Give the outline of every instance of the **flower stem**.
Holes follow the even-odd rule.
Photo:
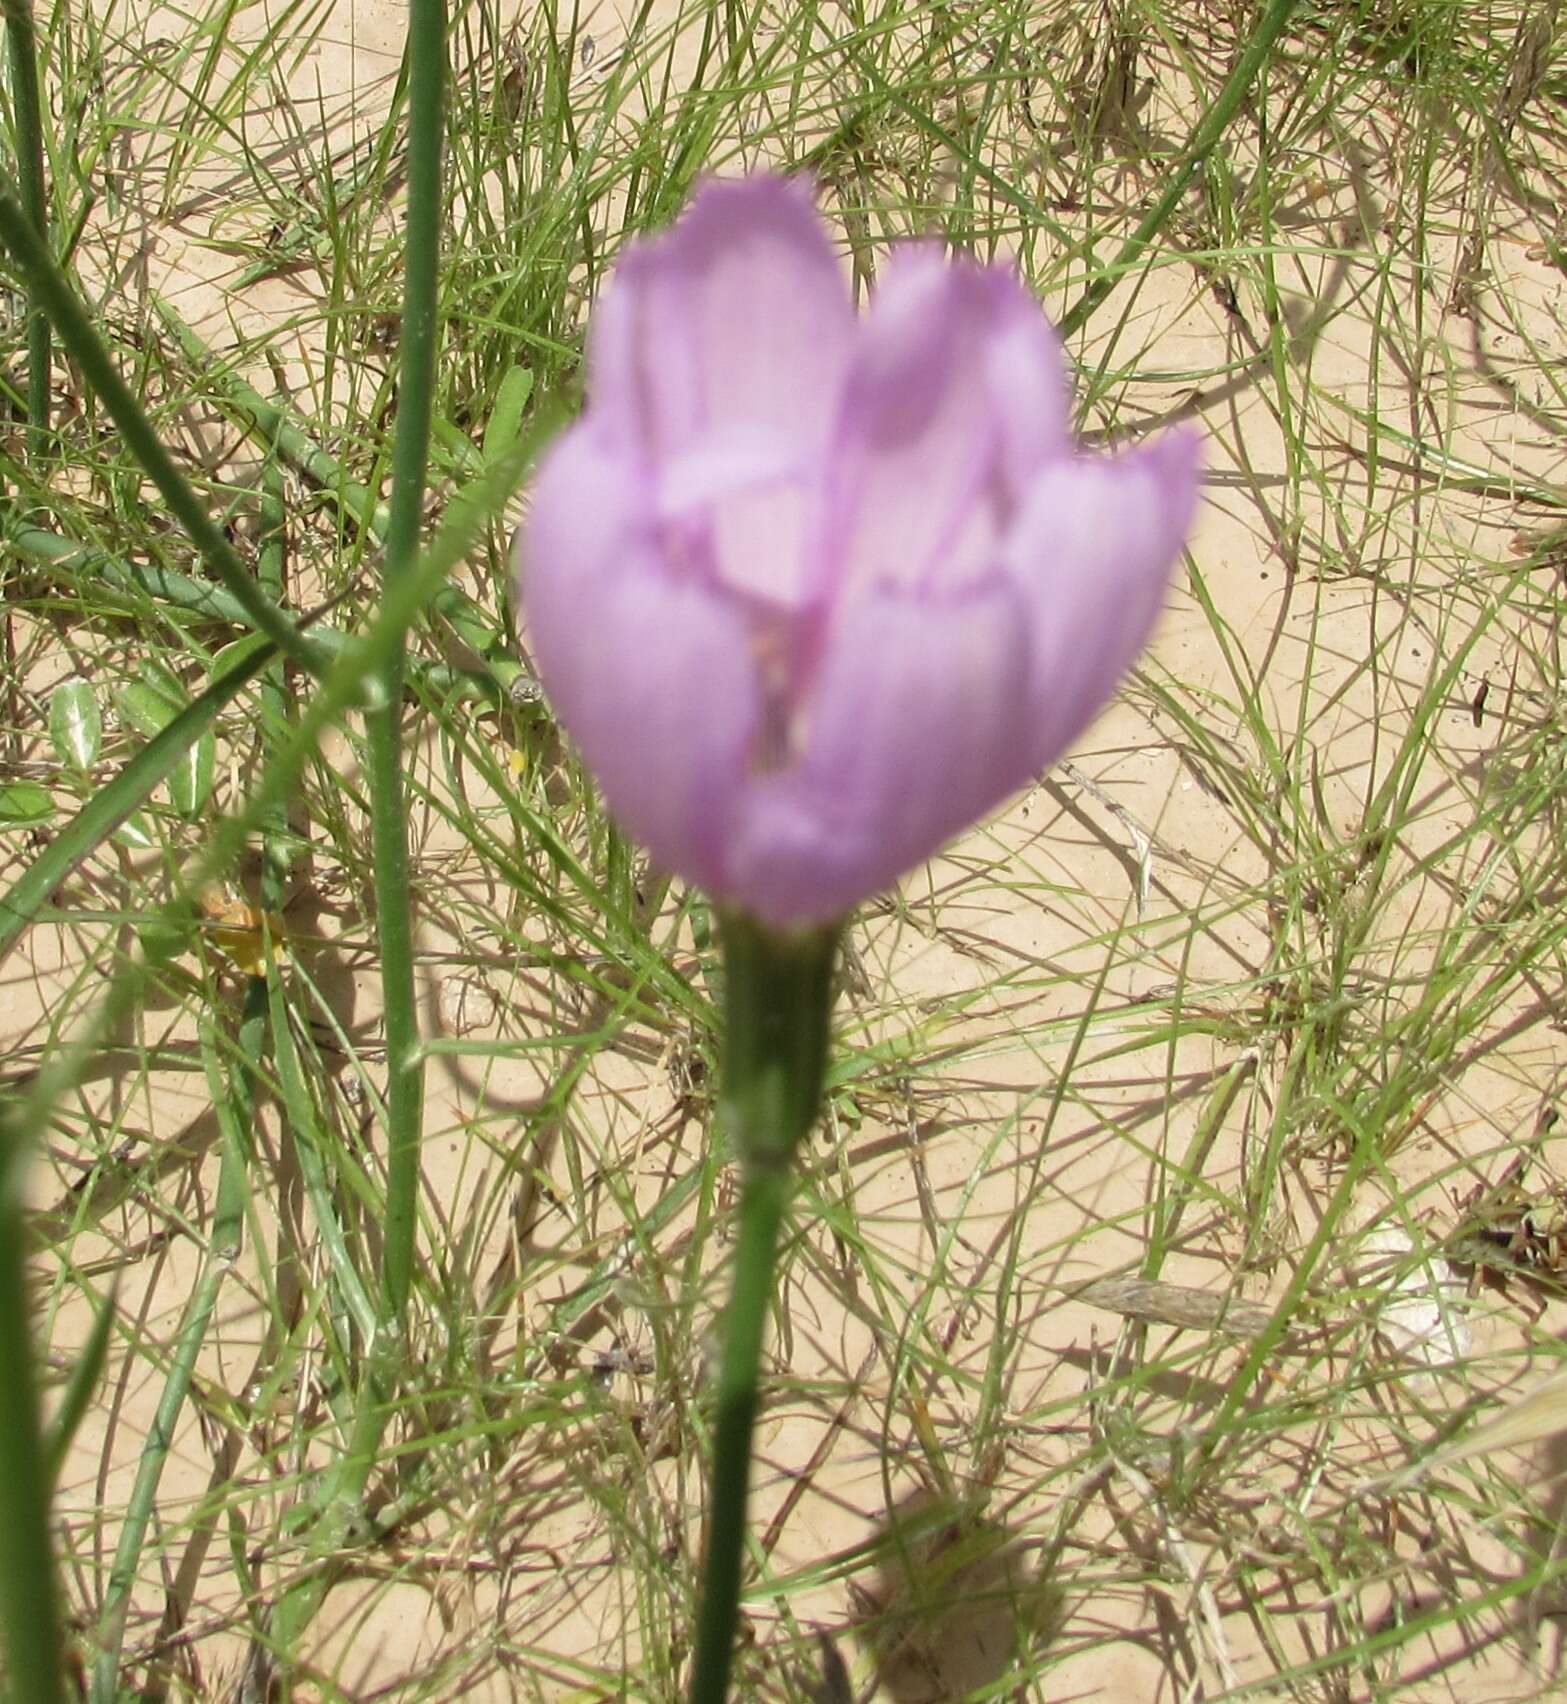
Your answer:
[[[793,1152],[815,1119],[824,1084],[838,925],[784,936],[741,915],[721,918],[725,963],[724,997],[726,1030],[721,1116],[738,1155],[742,1182],[733,1284],[723,1327],[705,1563],[690,1696],[691,1704],[722,1704],[727,1699],[739,1603],[752,1439],[759,1404],[761,1354],[773,1287],[778,1235],[791,1192]]]
[[[777,1237],[790,1191],[789,1173],[783,1165],[763,1164],[744,1168],[735,1259],[735,1276],[725,1322],[718,1395],[704,1581],[698,1624],[691,1704],[723,1704],[727,1691],[738,1612],[753,1429],[759,1402],[760,1367],[765,1325],[772,1294]]]

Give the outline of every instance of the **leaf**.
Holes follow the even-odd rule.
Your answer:
[[[181,706],[172,702],[146,682],[138,680],[123,686],[116,696],[117,705],[122,719],[137,732],[150,739],[156,737],[176,716]]]
[[[170,963],[188,947],[188,933],[160,914],[136,924],[136,937],[149,966],[158,966]]]
[[[263,912],[242,898],[237,898],[214,885],[204,890],[200,897],[200,908],[208,927],[208,938],[244,975],[261,978],[266,976],[269,946],[272,963],[286,964],[285,924],[276,912]]]
[[[83,800],[78,811],[0,897],[0,960],[13,948],[40,909],[68,875],[110,835],[123,826],[177,760],[178,749],[209,723],[277,651],[270,639],[254,638],[249,657],[238,660],[230,672],[200,695],[169,730],[133,756],[125,766]]]
[[[136,810],[114,829],[110,837],[114,843],[131,851],[150,851],[158,845],[150,824],[144,813]]]
[[[47,1474],[51,1485],[57,1482],[76,1432],[91,1403],[105,1363],[111,1329],[115,1319],[118,1280],[98,1306],[87,1340],[72,1366],[65,1389],[43,1440]]]
[[[495,404],[485,430],[482,443],[482,456],[485,462],[491,461],[502,451],[510,447],[520,436],[522,416],[534,386],[534,374],[531,368],[517,366],[507,371],[498,388]]]
[[[149,739],[161,734],[190,704],[190,696],[173,672],[160,662],[149,660],[141,666],[140,677],[127,684],[118,695],[119,711],[126,722]],[[165,790],[175,811],[189,820],[199,817],[212,791],[216,760],[216,741],[209,728],[179,755],[167,778]]]
[[[19,781],[0,784],[0,831],[32,827],[49,820],[54,815],[54,802],[48,790],[38,783]]]
[[[168,777],[166,787],[172,805],[179,814],[190,821],[199,817],[213,789],[216,759],[216,741],[211,729],[205,731],[183,753]]]
[[[96,696],[88,682],[79,676],[57,685],[51,696],[49,712],[49,735],[56,754],[63,764],[84,772],[92,767],[101,752],[102,718]]]

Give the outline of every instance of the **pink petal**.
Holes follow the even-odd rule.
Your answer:
[[[1027,627],[1013,590],[1003,579],[988,586],[945,598],[892,591],[870,593],[839,610],[807,707],[806,749],[791,770],[755,781],[743,806],[725,876],[725,892],[778,926],[830,919],[894,881],[995,805],[1027,777],[1026,743],[1018,738],[1028,681]]]
[[[1198,502],[1199,441],[1194,433],[1178,429],[1120,456],[1077,459],[1052,465],[1038,475],[1005,545],[1004,560],[1029,605],[1032,634],[1031,714],[1026,729],[1031,769],[1044,769],[1071,746],[1110,697],[1153,629]]]
[[[535,482],[532,506],[519,536],[518,572],[532,652],[545,692],[618,819],[665,866],[702,885],[717,886],[721,875],[721,836],[760,715],[749,632],[738,614],[695,578],[677,578],[661,555],[651,496],[635,467],[609,447],[590,421],[570,429],[550,452]]]
[[[730,586],[782,603],[797,603],[803,585],[809,493],[836,412],[856,319],[849,291],[832,244],[801,183],[763,174],[740,181],[709,181],[669,231],[627,249],[595,315],[590,346],[590,406],[632,432],[637,445],[656,467],[716,463],[736,440],[772,445],[772,465],[795,472],[792,485],[768,477],[752,488],[734,487],[714,498],[711,508],[715,571]]]
[[[1041,464],[1069,453],[1065,375],[1055,335],[1035,301],[1009,271],[946,256],[931,245],[913,245],[896,252],[862,322],[835,443],[831,512],[838,531],[838,572],[845,583],[956,587],[989,571],[1007,518]]]

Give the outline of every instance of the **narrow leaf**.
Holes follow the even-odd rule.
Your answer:
[[[81,771],[89,770],[99,757],[102,735],[102,718],[96,696],[90,684],[82,677],[73,677],[57,686],[51,696],[49,714],[49,734],[55,753],[63,764]]]
[[[91,1402],[102,1372],[116,1310],[116,1291],[112,1290],[97,1307],[92,1328],[72,1367],[59,1405],[45,1432],[44,1451],[50,1485],[57,1480],[73,1438]]]
[[[54,812],[53,800],[48,790],[38,783],[23,781],[0,783],[0,831],[32,827],[49,820]]]
[[[0,897],[0,960],[6,955],[37,912],[74,867],[108,835],[130,826],[126,820],[178,761],[179,753],[271,657],[272,645],[253,641],[250,656],[236,658],[229,670],[181,714],[178,723],[159,736],[89,798],[51,844]]]
[[[137,811],[132,813],[113,831],[110,837],[113,843],[133,852],[153,850],[157,844],[149,821],[143,812]]]
[[[128,682],[116,695],[117,706],[123,721],[137,732],[148,738],[156,737],[172,722],[180,707],[143,680]]]
[[[209,728],[183,754],[168,778],[167,791],[175,810],[190,821],[199,817],[212,791],[216,759],[215,737]]]
[[[496,455],[516,442],[520,435],[522,416],[534,385],[534,374],[531,368],[517,366],[509,370],[499,386],[493,411],[486,426],[482,443],[482,455],[485,462],[493,460]]]

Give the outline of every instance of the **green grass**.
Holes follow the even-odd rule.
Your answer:
[[[738,1674],[743,1698],[886,1697],[1493,1697],[1547,1689],[1559,1584],[1560,1446],[1453,1462],[1395,1492],[1378,1483],[1559,1363],[1562,1301],[1525,1280],[1461,1296],[1441,1255],[1465,1193],[1531,1146],[1534,1203],[1565,1169],[1549,1117],[1563,1072],[1564,868],[1562,236],[1556,220],[1567,49],[1521,0],[1299,5],[1190,185],[1149,225],[1264,8],[889,1],[881,5],[687,4],[614,21],[548,6],[513,25],[486,2],[453,13],[426,540],[442,538],[382,600],[409,159],[395,30],[324,7],[221,7],[148,26],[119,5],[39,15],[53,238],[115,363],[219,528],[204,562],[58,342],[48,436],[0,435],[9,546],[0,567],[0,940],[8,1126],[31,1145],[33,1336],[52,1414],[107,1316],[108,1347],[58,1474],[52,1522],[75,1662],[111,1697],[230,1698],[294,1657],[317,1697],[679,1698],[694,1619],[714,1318],[727,1283],[734,1184],[713,1141],[717,944],[701,900],[656,878],[613,830],[530,687],[508,583],[513,499],[527,457],[578,403],[584,319],[623,242],[672,218],[701,174],[774,162],[811,169],[859,280],[871,283],[888,239],[923,231],[1017,262],[1070,335],[1082,433],[1105,443],[1193,414],[1208,437],[1208,507],[1155,651],[1067,767],[852,924],[826,1112],[785,1230]],[[423,1179],[403,1370],[384,1390],[373,1458],[344,1467],[382,1292],[388,1210],[386,1034],[376,931],[388,894],[370,839],[372,683],[407,632],[401,734],[423,1104]],[[250,628],[209,570],[217,548],[290,612],[316,611],[318,683],[294,663],[231,648]],[[1246,1331],[1116,1314],[1075,1292],[1130,1276],[1249,1303]],[[191,885],[210,876],[283,928],[236,943]],[[1450,1321],[1431,1353],[1398,1349],[1396,1303],[1438,1297]],[[7,395],[25,416],[30,328],[18,293],[1,335]]]

